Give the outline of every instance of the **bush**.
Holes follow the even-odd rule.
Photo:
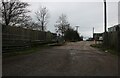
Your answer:
[[[65,31],[64,35],[64,39],[67,41],[79,41],[83,39],[79,36],[78,32],[72,29],[67,29],[69,30]]]

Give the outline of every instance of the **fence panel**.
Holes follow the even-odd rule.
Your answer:
[[[34,44],[43,43],[48,40],[45,39],[49,37],[45,37],[47,36],[47,32],[45,32],[34,30],[26,29],[18,27],[7,26],[3,26],[2,29],[2,45],[3,47],[2,48],[3,52],[10,50],[8,49],[13,49],[13,50],[17,49],[20,50],[18,49],[29,47]],[[53,39],[48,39],[51,40]],[[51,34],[50,32],[49,34]]]
[[[120,52],[120,30],[118,33],[118,42],[117,47],[117,51]]]
[[[104,37],[103,44],[107,47],[114,49],[119,52],[120,50],[120,31],[113,31],[115,32],[110,32],[104,33]]]

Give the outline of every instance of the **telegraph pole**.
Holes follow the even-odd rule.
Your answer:
[[[103,42],[104,46],[107,46],[109,44],[107,43],[108,39],[107,28],[107,9],[105,8],[107,8],[106,4],[106,0],[104,0],[104,31]]]
[[[106,0],[104,0],[104,32],[107,32],[107,13],[106,6],[107,8],[106,4]]]

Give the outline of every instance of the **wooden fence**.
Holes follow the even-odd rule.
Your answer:
[[[26,29],[18,27],[6,26],[2,26],[2,52],[4,52],[14,49],[12,50],[16,49],[15,50],[19,49],[17,50],[23,49],[27,47],[30,47],[34,45],[34,44],[37,45],[35,44],[40,44],[52,41],[53,39],[54,37],[55,39],[55,35],[51,34],[53,33],[47,32],[38,31],[36,30]]]
[[[110,32],[104,33],[104,37],[103,44],[107,47],[111,48],[117,51],[118,52],[120,52],[120,31],[113,31],[115,32]]]

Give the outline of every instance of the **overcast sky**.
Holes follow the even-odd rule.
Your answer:
[[[103,14],[104,14],[103,6],[103,2],[99,0],[99,2],[73,2],[75,1],[71,2],[67,2],[69,1],[63,2],[59,2],[59,0],[55,1],[57,2],[52,1],[46,2],[30,2],[31,7],[30,5],[28,8],[32,11],[31,15],[35,21],[35,16],[34,12],[38,10],[39,6],[46,6],[48,8],[50,16],[48,25],[47,26],[47,30],[50,30],[51,32],[55,32],[55,28],[54,26],[56,22],[56,21],[58,18],[62,13],[67,15],[69,23],[71,24],[71,26],[75,28],[76,24],[77,26],[81,26],[79,28],[79,33],[85,37],[92,37],[92,31],[93,27],[95,28],[95,32],[103,32],[104,25],[103,21],[104,22]],[[114,25],[118,24],[118,3],[117,1],[115,2],[107,2],[107,11],[108,17],[107,15],[108,23],[108,27],[110,27]]]

